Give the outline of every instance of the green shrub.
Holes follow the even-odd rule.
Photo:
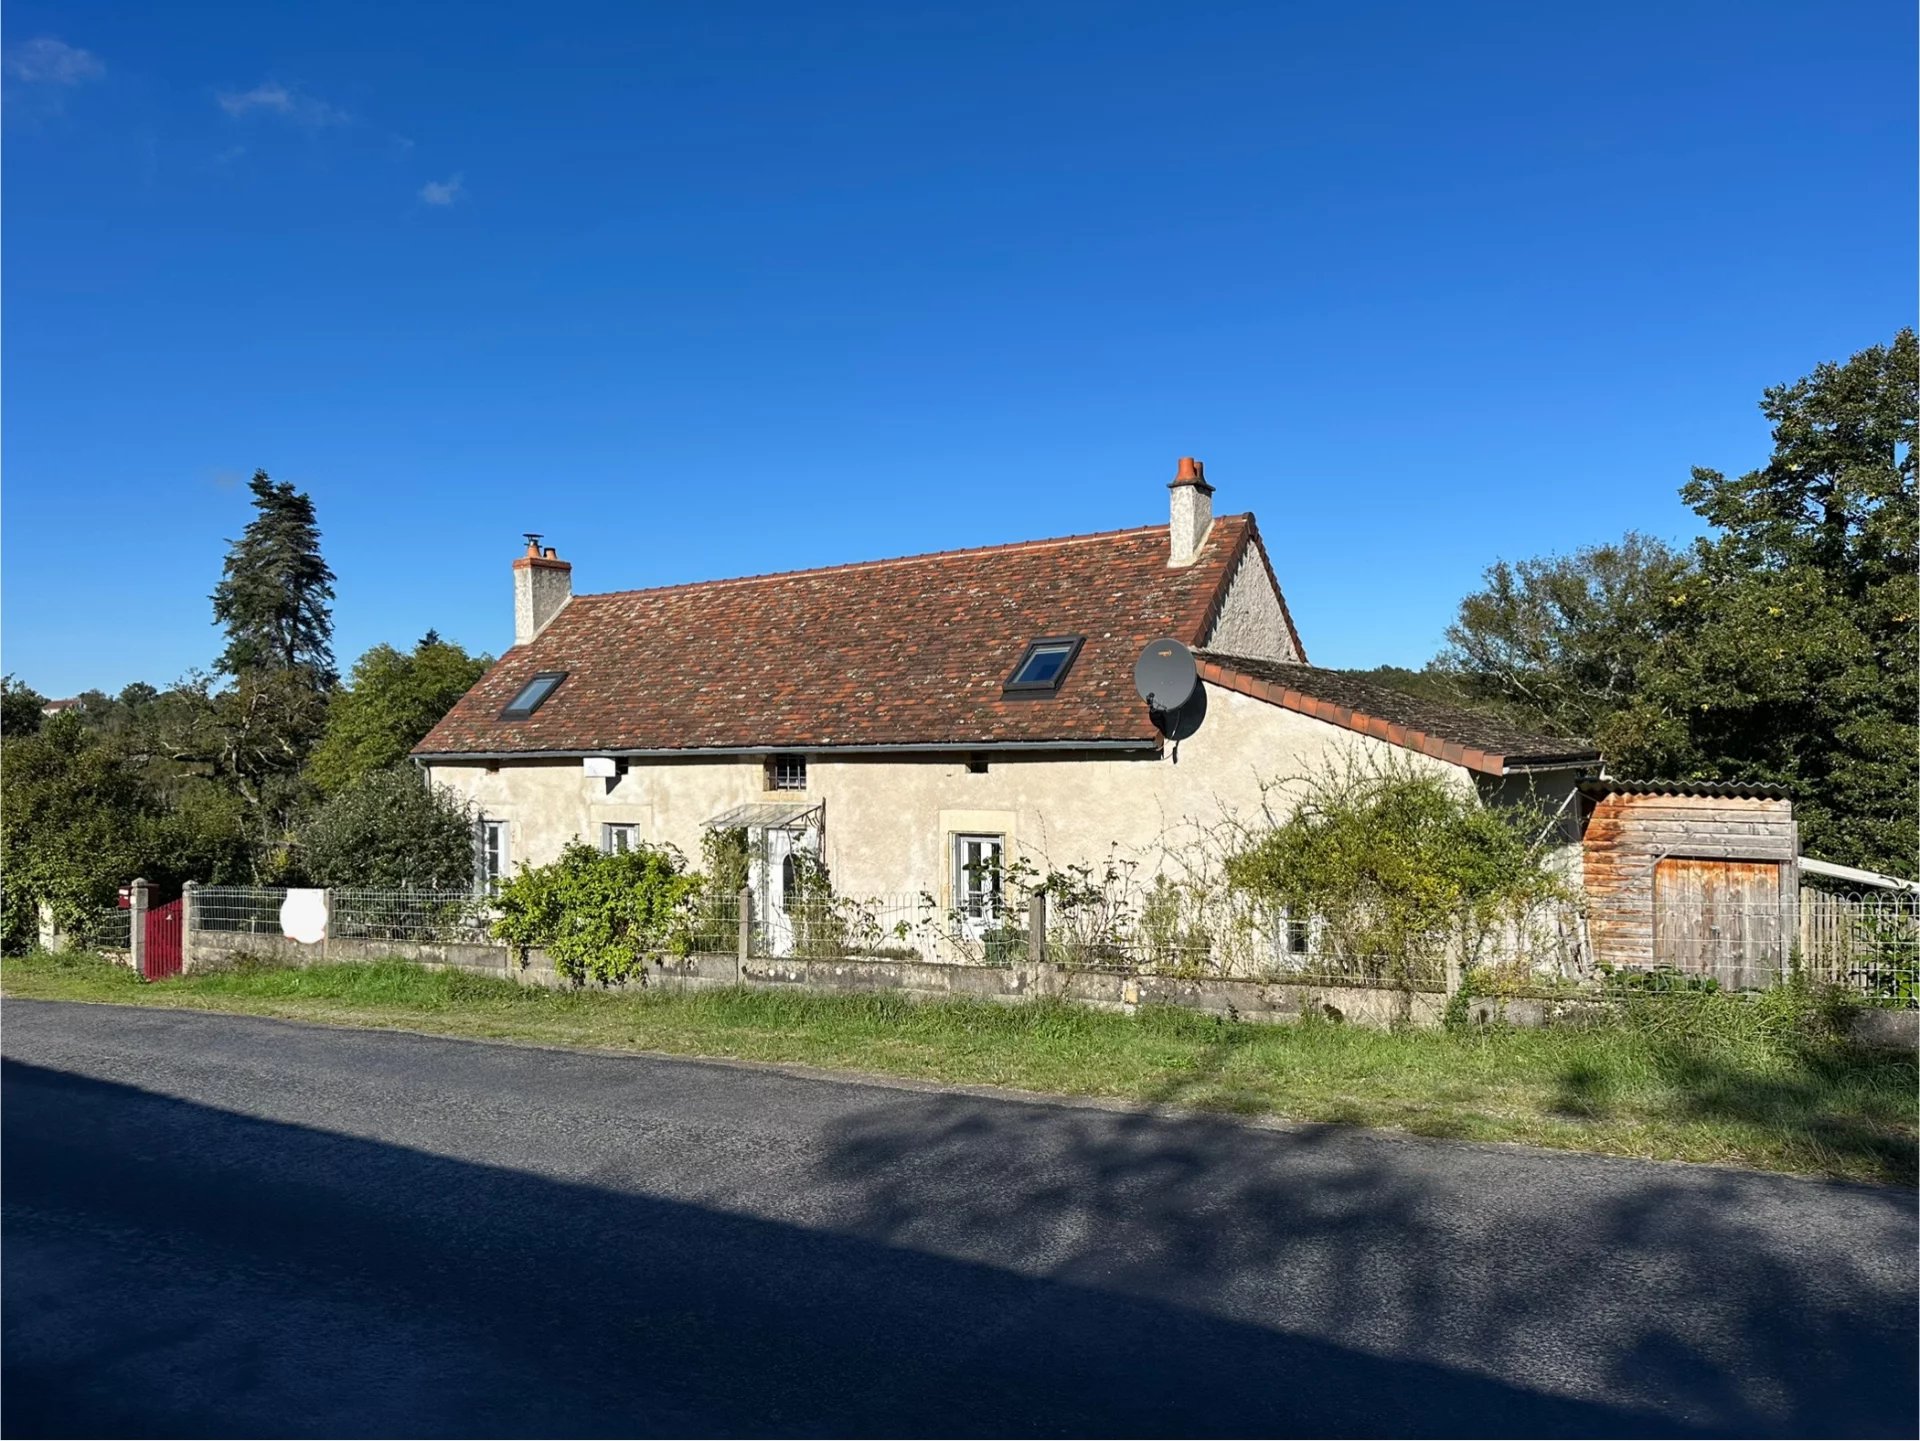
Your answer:
[[[494,936],[520,948],[544,947],[559,973],[576,982],[618,983],[640,973],[649,958],[690,953],[702,877],[685,871],[681,855],[671,847],[638,846],[629,852],[608,854],[575,840],[552,864],[526,868],[502,885],[497,900],[501,914],[492,927]]]
[[[1405,983],[1440,979],[1449,950],[1470,961],[1484,940],[1540,903],[1565,899],[1565,885],[1553,869],[1542,816],[1536,807],[1483,805],[1475,793],[1403,760],[1350,758],[1302,781],[1298,803],[1284,821],[1253,836],[1225,861],[1230,886],[1294,917],[1314,916],[1321,960],[1368,979]]]
[[[447,788],[429,786],[415,766],[403,765],[358,776],[319,808],[299,830],[296,845],[299,869],[316,885],[347,887],[461,889],[471,883],[474,857],[472,808]]]

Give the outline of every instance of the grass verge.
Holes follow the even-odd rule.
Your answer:
[[[1628,1008],[1618,1023],[1587,1029],[1388,1033],[1317,1021],[1288,1026],[1249,1025],[1169,1009],[1114,1016],[1050,1003],[1021,1006],[737,990],[673,993],[554,992],[398,962],[291,969],[248,966],[149,985],[90,954],[13,957],[0,964],[0,992],[7,996],[213,1010],[347,1026],[409,1029],[457,1036],[789,1063],[917,1078],[1400,1129],[1419,1135],[1516,1142],[1654,1159],[1714,1162],[1909,1186],[1916,1180],[1916,1069],[1912,1056],[1855,1050],[1838,1040],[1809,999],[1782,992],[1753,1000],[1719,996],[1660,997]]]

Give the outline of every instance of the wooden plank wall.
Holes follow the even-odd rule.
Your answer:
[[[1791,868],[1798,855],[1790,801],[1775,799],[1713,796],[1612,794],[1595,801],[1583,838],[1584,887],[1589,905],[1589,929],[1595,960],[1617,966],[1651,966],[1655,959],[1654,875],[1658,862],[1665,857],[1713,858],[1744,862],[1769,861]],[[1791,906],[1791,876],[1780,892]]]

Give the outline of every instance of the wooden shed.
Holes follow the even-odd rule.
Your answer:
[[[1765,987],[1786,973],[1795,933],[1798,839],[1789,797],[1781,787],[1720,783],[1599,781],[1583,784],[1583,878],[1589,913],[1589,934],[1595,960],[1617,967],[1667,966],[1716,977],[1725,988]]]

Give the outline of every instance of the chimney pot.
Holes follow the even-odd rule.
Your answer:
[[[1206,481],[1203,463],[1191,457],[1182,457],[1178,460],[1175,478],[1171,483],[1169,566],[1178,568],[1190,566],[1197,560],[1211,528],[1213,487]]]

